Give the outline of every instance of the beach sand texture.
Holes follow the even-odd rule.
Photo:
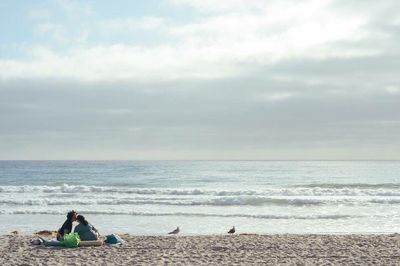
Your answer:
[[[65,248],[37,246],[31,245],[29,241],[35,236],[19,235],[6,235],[0,237],[0,265],[157,265],[400,265],[400,234],[390,235],[237,235],[183,236],[141,236],[119,235],[126,241],[121,245],[105,245],[98,247]]]

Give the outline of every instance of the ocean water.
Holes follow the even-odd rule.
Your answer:
[[[400,231],[400,161],[394,161],[0,161],[0,235],[17,229],[27,233],[45,229],[57,229],[63,222],[68,211],[74,208],[104,233],[127,233],[145,235],[162,235],[180,225],[182,234],[224,234],[233,224],[239,233],[385,233]]]

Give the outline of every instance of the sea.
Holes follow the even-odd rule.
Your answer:
[[[129,233],[135,235],[164,235],[179,226],[182,235],[224,234],[234,225],[237,233],[279,234],[288,233],[344,234],[355,233],[392,233],[400,231],[400,161],[0,161],[0,235],[16,230],[26,234],[37,231],[58,229],[62,224],[68,211],[74,210],[83,215],[102,233]]]

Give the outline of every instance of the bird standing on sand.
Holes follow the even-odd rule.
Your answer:
[[[228,234],[234,234],[235,232],[235,227],[233,226],[228,232]]]
[[[176,229],[168,233],[169,234],[177,234],[181,231],[180,230],[178,226]]]

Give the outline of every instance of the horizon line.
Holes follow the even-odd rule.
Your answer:
[[[233,162],[238,161],[236,162],[245,161],[269,161],[273,162],[282,161],[286,161],[290,162],[291,161],[295,162],[296,161],[302,161],[306,162],[308,161],[312,162],[319,161],[333,161],[344,162],[348,161],[349,162],[353,161],[353,162],[357,161],[361,162],[366,161],[377,161],[375,162],[383,161],[381,162],[390,161],[400,161],[400,159],[0,159],[0,161],[167,161],[189,161],[187,162],[194,161],[210,161]]]

